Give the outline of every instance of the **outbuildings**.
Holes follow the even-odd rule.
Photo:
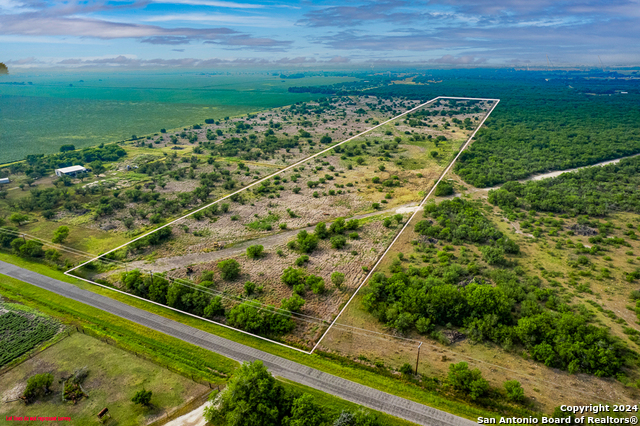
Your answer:
[[[9,178],[0,178],[0,185],[9,184],[11,182]]]
[[[87,171],[88,170],[84,167],[79,165],[74,165],[76,166],[72,166],[58,169],[55,170],[55,174],[59,177],[68,176],[74,177],[81,173],[86,173]]]

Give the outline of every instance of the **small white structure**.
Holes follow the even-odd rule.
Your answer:
[[[70,176],[75,177],[77,174],[82,173],[86,173],[87,171],[88,170],[84,167],[79,165],[74,165],[76,166],[72,166],[58,169],[55,170],[55,174],[59,177],[66,176]]]
[[[0,178],[0,185],[7,184],[11,183],[10,182],[10,179],[8,178]]]

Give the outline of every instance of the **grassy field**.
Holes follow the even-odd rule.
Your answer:
[[[81,326],[92,335],[101,338],[108,338],[113,343],[128,351],[137,353],[153,362],[162,366],[168,366],[182,374],[215,384],[224,382],[226,377],[231,374],[238,364],[226,358],[139,325],[104,312],[39,289],[9,277],[2,276],[0,287],[0,294],[6,297],[37,309],[68,324]],[[47,266],[41,266],[37,272],[45,272]],[[54,278],[60,278],[62,274],[54,272]]]
[[[82,333],[75,333],[2,375],[0,382],[0,397],[3,401],[13,399],[21,393],[24,388],[27,379],[33,375],[48,372],[54,375],[53,393],[42,398],[26,406],[20,402],[3,404],[4,415],[23,416],[48,416],[52,415],[70,417],[72,425],[84,425],[99,424],[96,414],[107,406],[112,417],[108,424],[129,425],[137,425],[144,424],[183,404],[188,400],[209,391],[209,387],[199,384],[123,350]],[[61,396],[63,384],[59,382],[59,378],[71,376],[77,369],[87,367],[88,375],[81,386],[89,396],[75,404],[63,402]],[[131,402],[132,395],[143,388],[153,392],[150,408],[146,408]]]
[[[267,73],[254,75],[238,74],[175,73],[159,72],[131,73],[114,73],[76,72],[39,76],[27,73],[8,76],[3,81],[23,82],[32,84],[0,86],[0,108],[3,112],[3,125],[0,129],[0,139],[4,148],[0,154],[0,163],[23,159],[28,154],[57,152],[61,145],[70,143],[80,148],[130,138],[132,134],[141,135],[159,132],[160,128],[171,129],[202,122],[207,118],[221,119],[226,116],[234,116],[316,98],[320,95],[287,92],[289,86],[331,84],[354,79],[333,77],[310,77],[294,80],[282,80]]]
[[[53,278],[72,283],[82,288],[102,294],[131,305],[203,330],[320,370],[371,387],[470,419],[480,417],[495,417],[496,414],[482,408],[470,406],[464,402],[449,399],[437,393],[427,391],[417,386],[361,368],[351,362],[331,359],[319,354],[307,355],[225,328],[137,299],[94,286],[68,277],[43,265],[0,253],[0,260],[15,264]],[[114,316],[15,280],[3,279],[0,283],[0,293],[26,304],[36,305],[44,312],[73,321],[75,317],[92,319],[96,322],[107,321],[111,324],[118,325],[121,331],[124,324],[136,331],[137,337],[142,333],[157,341],[170,343],[176,351],[188,346],[194,355],[190,358],[201,358],[215,361],[218,369],[231,361],[216,355],[136,325]],[[181,366],[176,359],[174,365],[190,373],[188,366]],[[144,352],[148,350],[140,348]]]

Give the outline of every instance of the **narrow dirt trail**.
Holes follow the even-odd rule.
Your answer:
[[[254,245],[263,245],[266,249],[276,246],[283,245],[292,239],[303,229],[309,232],[314,232],[315,226],[289,230],[254,239],[242,241],[229,246],[221,250],[210,252],[193,253],[156,259],[153,261],[134,261],[129,264],[129,268],[141,268],[156,273],[164,272],[189,265],[214,261],[245,253],[248,247]],[[348,219],[362,219],[370,217],[394,213],[411,213],[417,208],[418,202],[413,202],[391,209],[353,216]]]

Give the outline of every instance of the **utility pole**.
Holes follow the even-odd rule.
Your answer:
[[[420,343],[418,347],[417,357],[416,364],[415,373],[417,376],[418,372],[418,368],[420,352],[420,349],[423,343],[424,342],[420,342]]]
[[[597,55],[601,66],[602,68],[603,74],[605,71],[604,66],[599,55]]]

